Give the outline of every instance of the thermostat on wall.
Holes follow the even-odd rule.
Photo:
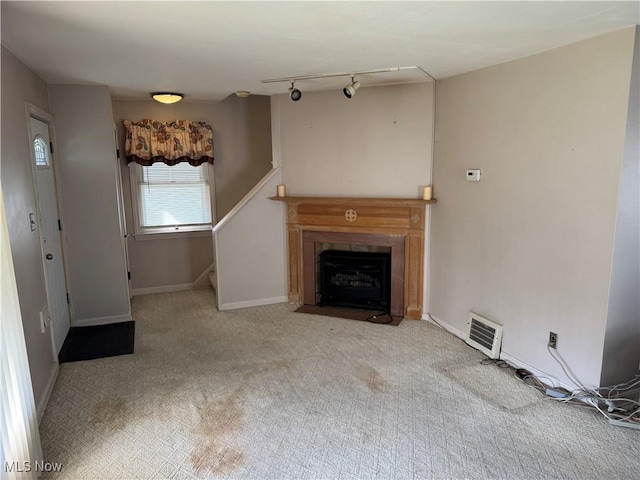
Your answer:
[[[467,181],[479,182],[481,180],[482,174],[481,169],[470,169],[466,171],[466,177]]]

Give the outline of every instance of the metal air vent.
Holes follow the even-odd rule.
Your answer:
[[[484,353],[492,359],[498,359],[500,354],[503,326],[484,317],[474,312],[470,312],[468,326],[469,328],[466,343]]]

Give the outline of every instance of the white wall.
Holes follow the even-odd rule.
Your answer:
[[[214,228],[216,256],[218,305],[220,310],[225,310],[287,301],[286,245],[284,211],[284,203],[268,199],[275,195],[277,185],[282,182],[281,169],[273,169],[261,181],[233,211]]]
[[[111,98],[107,86],[50,85],[49,92],[52,113],[55,118],[58,146],[57,156],[61,183],[59,187],[65,216],[64,233],[68,247],[67,263],[69,270],[71,297],[75,319],[74,324],[130,320],[130,312],[125,261],[118,205],[116,147],[112,122]]]
[[[274,146],[278,146],[283,170],[283,180],[289,195],[302,195],[400,197],[422,198],[421,187],[430,183],[431,169],[433,117],[433,83],[361,88],[352,99],[347,99],[340,90],[305,93],[300,101],[292,102],[287,95],[278,95],[275,99],[279,122],[274,128]]]
[[[620,176],[622,162],[634,32],[630,28],[590,40],[437,82],[434,187],[439,202],[432,210],[431,247],[431,303],[434,316],[464,332],[469,311],[474,310],[504,324],[503,351],[525,363],[566,382],[566,378],[546,349],[549,331],[558,333],[558,350],[582,382],[599,385]],[[465,169],[482,168],[484,177],[478,184],[465,181]]]
[[[635,48],[628,106],[623,165],[619,188],[613,263],[606,328],[601,381],[602,385],[614,385],[628,380],[638,373],[640,360],[640,150],[639,146],[640,120],[640,28],[636,27]]]
[[[40,308],[47,303],[39,231],[30,232],[28,214],[36,212],[36,208],[27,125],[25,102],[31,103],[45,111],[50,110],[46,83],[3,46],[1,52],[1,156],[0,171],[15,273],[34,396],[37,405],[43,405],[57,365],[53,352],[49,328],[41,334],[39,315]]]

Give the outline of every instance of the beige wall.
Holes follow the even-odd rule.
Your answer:
[[[274,127],[274,145],[283,167],[283,180],[289,195],[366,196],[389,197],[421,197],[421,187],[430,183],[431,169],[433,114],[433,83],[361,88],[352,99],[346,99],[340,90],[306,93],[300,101],[292,102],[287,95],[276,95],[274,102],[279,122]]]
[[[216,158],[215,172],[216,178],[216,209],[218,219],[222,219],[272,167],[270,97],[254,95],[246,98],[240,98],[233,94],[216,105],[216,139],[214,143]]]
[[[268,97],[252,96],[245,99],[238,98],[234,95],[219,103],[183,101],[172,105],[163,105],[153,101],[113,100],[114,120],[117,126],[120,145],[124,203],[127,220],[127,232],[134,233],[129,172],[124,155],[124,131],[122,120],[127,119],[134,121],[149,118],[164,121],[183,119],[208,122],[214,128],[214,183],[216,215],[219,220],[242,198],[271,167],[270,118]],[[171,237],[165,236],[159,239],[141,240],[130,236],[128,241],[133,290],[161,287],[184,286],[192,283],[209,268],[213,261],[213,246],[211,237]]]
[[[57,156],[61,183],[59,189],[64,211],[64,234],[68,248],[67,262],[75,325],[130,320],[130,312],[123,235],[120,224],[119,197],[117,185],[117,169],[110,94],[108,88],[103,86],[49,85],[51,112],[55,118],[58,148]]]
[[[40,329],[39,310],[47,302],[39,235],[37,231],[30,232],[28,214],[36,211],[25,105],[26,101],[46,111],[50,110],[46,83],[2,46],[1,57],[1,154],[0,171],[10,239],[25,337],[35,401],[40,407],[46,396],[47,386],[51,379],[52,371],[55,365],[49,328],[43,335]]]
[[[213,249],[211,236],[187,237],[166,235],[161,238],[142,240],[129,236],[128,242],[130,265],[132,276],[131,285],[133,290],[147,288],[186,285],[193,283],[213,262]],[[124,204],[128,233],[134,233],[129,170],[124,153],[124,127],[122,121],[126,119],[137,121],[147,118],[162,121],[181,119],[206,122],[214,127],[214,157],[216,153],[216,138],[214,112],[215,104],[208,102],[191,102],[185,101],[171,105],[164,105],[152,100],[117,100],[113,101],[114,118],[118,132],[118,138],[120,146]]]
[[[431,184],[434,110],[434,83],[415,84],[361,88],[352,99],[346,99],[340,90],[305,93],[300,101],[292,102],[288,95],[272,96],[274,165],[282,165],[287,195],[347,196],[360,197],[422,197],[422,186]],[[424,310],[428,312],[429,258],[429,238],[428,230],[425,234]],[[426,207],[428,225],[431,207]]]
[[[612,269],[601,378],[601,383],[605,385],[617,384],[628,380],[638,373],[640,360],[640,152],[639,144],[640,124],[640,27],[636,27],[634,56],[628,107],[623,166],[619,189],[613,263]]]
[[[504,324],[503,352],[563,381],[568,380],[546,349],[549,331],[558,332],[558,351],[583,383],[599,385],[620,175],[621,171],[634,31],[629,29],[438,82],[437,88],[434,187],[439,202],[432,210],[431,247],[431,303],[434,316],[464,332],[470,309]],[[484,177],[478,184],[465,181],[465,169],[482,168]]]

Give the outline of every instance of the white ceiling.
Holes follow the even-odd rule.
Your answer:
[[[638,2],[207,2],[1,2],[2,43],[49,83],[90,84],[107,85],[115,97],[148,98],[148,92],[166,90],[186,93],[188,99],[217,101],[237,90],[247,90],[257,94],[285,93],[288,84],[262,84],[261,79],[416,65],[439,79],[511,60],[602,34],[622,27],[640,23]],[[368,76],[362,79],[363,85],[424,81],[428,78],[418,70]],[[346,79],[299,82],[298,86],[302,91],[330,88],[348,83]]]

